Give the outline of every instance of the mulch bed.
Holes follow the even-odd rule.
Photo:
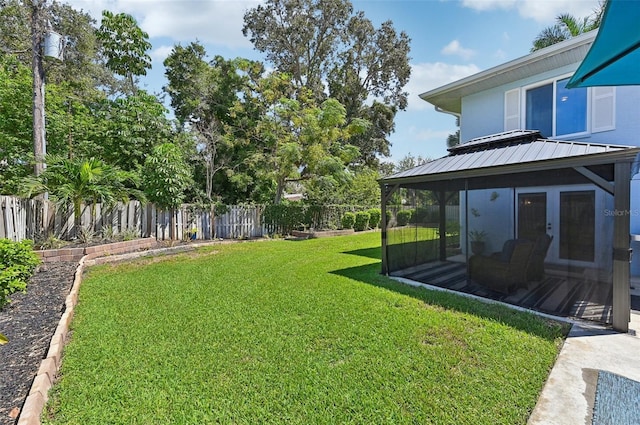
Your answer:
[[[27,396],[42,360],[46,356],[49,344],[64,310],[66,297],[71,289],[77,264],[75,261],[42,264],[32,277],[25,293],[17,293],[10,296],[12,302],[0,309],[0,332],[9,337],[9,343],[0,347],[0,425],[12,425],[16,423],[18,414]]]

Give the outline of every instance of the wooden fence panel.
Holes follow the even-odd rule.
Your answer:
[[[262,226],[262,208],[258,206],[252,206],[248,207],[242,206],[229,207],[229,209],[226,213],[215,217],[215,236],[220,238],[229,239],[247,238],[260,237],[264,234]]]

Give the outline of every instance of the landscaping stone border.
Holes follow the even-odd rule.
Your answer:
[[[154,249],[160,244],[153,238],[135,240],[82,248],[67,248],[43,251],[37,251],[43,262],[68,261],[74,261],[79,256],[73,284],[71,289],[65,300],[65,310],[51,339],[47,355],[42,361],[30,389],[29,393],[21,410],[17,425],[40,425],[42,414],[48,398],[48,392],[55,382],[62,360],[63,349],[68,340],[69,326],[72,320],[85,267],[97,264],[120,261],[149,256],[163,255],[194,250],[201,246],[220,244],[229,241],[214,241]]]
[[[118,242],[92,246],[35,251],[44,263],[62,261],[79,261],[85,256],[90,259],[107,255],[115,255],[134,251],[151,249],[157,247],[159,244],[155,238],[145,238],[128,241]]]

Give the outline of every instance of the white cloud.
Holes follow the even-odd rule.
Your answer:
[[[568,13],[578,18],[582,18],[591,15],[598,6],[598,0],[496,0],[462,0],[463,6],[480,11],[485,11],[499,9],[509,10],[510,9],[517,9],[521,17],[528,19],[532,19],[538,22],[551,25],[557,16],[564,13]]]
[[[408,110],[423,110],[432,106],[426,102],[419,98],[419,94],[463,78],[481,71],[475,64],[463,65],[453,65],[440,62],[435,63],[423,63],[411,65],[412,71],[410,80],[405,89],[409,94],[409,99]]]
[[[453,40],[442,49],[441,53],[445,55],[456,55],[466,60],[470,60],[469,59],[476,54],[472,49],[468,49],[463,47],[458,40]]]
[[[513,7],[517,0],[463,0],[462,3],[464,7],[467,7],[475,10],[482,11],[497,9],[509,9]]]
[[[256,0],[236,0],[232,1],[218,0],[66,0],[73,7],[88,12],[99,22],[101,18],[101,12],[105,9],[115,13],[128,13],[135,17],[140,27],[152,37],[165,37],[176,42],[189,42],[197,40],[205,43],[233,48],[244,47],[251,47],[250,41],[242,35],[243,17],[245,12],[260,2]]]
[[[162,46],[155,48],[151,51],[150,55],[153,61],[153,62],[162,63],[169,55],[172,51],[174,46],[172,46],[162,45]]]

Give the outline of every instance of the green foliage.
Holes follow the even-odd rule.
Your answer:
[[[371,124],[348,142],[358,149],[357,163],[375,168],[379,156],[389,155],[389,145],[388,136],[394,131],[394,118],[397,111],[406,109],[408,95],[403,89],[409,79],[411,69],[409,63],[410,40],[405,32],[397,33],[391,21],[384,21],[378,28],[361,12],[354,12],[352,3],[347,0],[324,1],[312,0],[268,0],[245,13],[243,32],[250,40],[258,51],[264,53],[268,62],[274,65],[276,71],[290,75],[295,90],[309,89],[318,103],[328,94],[345,106],[347,123],[359,119],[366,120]],[[371,98],[376,98],[372,106],[366,101]]]
[[[134,76],[146,75],[146,71],[151,68],[151,57],[146,53],[152,46],[148,41],[149,35],[140,29],[136,21],[131,15],[123,13],[115,14],[105,9],[102,14],[102,23],[96,34],[102,44],[107,61],[106,66],[120,76],[126,77],[130,84],[131,92],[135,92]]]
[[[354,230],[357,231],[363,231],[367,229],[368,229],[370,216],[368,212],[360,211],[355,214]]]
[[[148,156],[145,161],[143,181],[145,193],[150,201],[165,209],[173,209],[178,207],[184,202],[185,196],[185,192],[192,180],[191,174],[181,151],[178,146],[171,143],[165,143],[154,148],[152,155]]]
[[[23,178],[32,172],[30,165],[33,155],[31,104],[32,100],[32,80],[29,68],[10,55],[0,54],[0,194],[15,194]]]
[[[20,242],[14,242],[7,239],[0,239],[0,307],[10,301],[9,297],[12,293],[25,290],[28,282],[40,260],[33,250],[33,242],[30,240],[24,240]]]
[[[137,174],[123,171],[114,166],[109,166],[102,161],[94,158],[85,159],[78,157],[71,159],[48,156],[48,165],[43,174],[38,177],[30,177],[24,180],[22,195],[29,197],[48,192],[52,201],[62,207],[72,204],[74,212],[74,220],[76,232],[80,232],[81,208],[83,203],[89,204],[94,208],[96,203],[103,203],[108,206],[112,205],[119,201],[127,202],[132,195],[142,201],[146,200],[143,193],[133,188],[138,182]]]
[[[398,211],[396,215],[397,223],[400,226],[404,226],[408,224],[409,223],[412,216],[413,210],[412,210],[406,209],[408,210],[402,210]]]
[[[567,13],[556,16],[556,23],[552,26],[544,28],[536,37],[533,42],[533,46],[530,52],[534,52],[541,49],[593,30],[599,28],[604,10],[605,1],[601,1],[591,16],[584,17],[581,19]]]
[[[305,217],[305,208],[302,204],[295,205],[280,204],[276,205],[270,205],[266,206],[263,215],[264,225],[271,231],[268,233],[290,234],[292,230],[295,230],[299,227],[304,225]]]
[[[343,230],[344,229],[350,229],[354,228],[356,221],[356,214],[352,212],[346,212],[342,217],[341,222]]]
[[[9,341],[7,337],[3,334],[0,333],[0,345],[4,345],[8,343]]]
[[[378,228],[381,222],[381,209],[377,208],[372,208],[367,211],[369,215],[369,227],[374,228]]]

